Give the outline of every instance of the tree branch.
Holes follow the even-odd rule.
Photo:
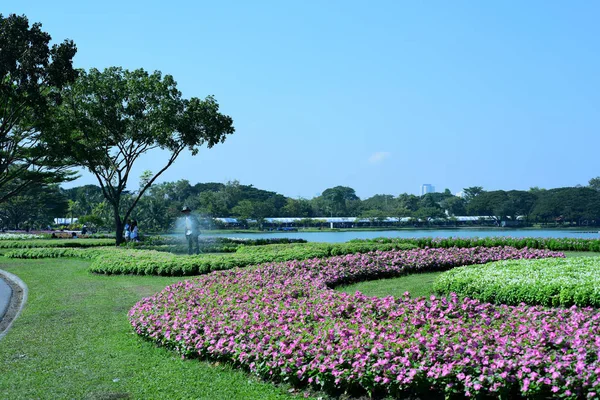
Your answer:
[[[155,174],[153,178],[149,180],[145,186],[141,189],[134,201],[127,211],[124,218],[127,219],[137,204],[138,202],[145,192],[163,172],[167,170],[173,163],[177,158],[181,152],[186,146],[181,146],[173,152],[169,160],[165,166]]]

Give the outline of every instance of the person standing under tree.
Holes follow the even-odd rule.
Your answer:
[[[124,237],[126,242],[128,242],[130,241],[131,233],[131,224],[132,224],[131,220],[127,220],[127,221],[124,227]]]
[[[139,231],[138,224],[136,220],[133,220],[130,227],[131,232],[130,235],[130,240],[134,242],[139,242]]]
[[[187,240],[188,244],[188,254],[199,254],[199,237],[200,233],[199,226],[199,221],[195,216],[191,214],[191,210],[188,206],[183,206],[182,212],[185,216],[185,236]]]

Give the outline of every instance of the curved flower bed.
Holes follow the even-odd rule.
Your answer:
[[[497,306],[467,299],[459,301],[455,295],[447,299],[374,298],[337,292],[328,288],[341,282],[506,259],[558,257],[562,254],[539,250],[500,248],[475,248],[471,249],[432,249],[376,253],[262,265],[257,267],[217,272],[170,286],[155,296],[141,300],[129,313],[131,323],[137,333],[158,343],[175,349],[187,357],[199,356],[228,360],[267,378],[300,386],[309,385],[332,391],[402,394],[439,392],[451,397],[486,395],[509,397],[520,394],[526,397],[564,397],[593,396],[600,387],[600,313],[592,309],[549,309],[525,306]]]

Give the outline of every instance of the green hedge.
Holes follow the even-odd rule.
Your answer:
[[[46,239],[35,239],[33,240],[6,240],[0,241],[0,248],[77,248],[81,248],[105,246],[115,246],[115,239]]]
[[[230,238],[220,237],[204,237],[199,239],[199,246],[201,253],[230,253],[235,252],[240,246],[260,246],[274,244],[307,243],[305,239],[276,238],[256,239]],[[181,254],[187,254],[188,248],[185,238],[182,236],[153,236],[145,237],[143,241],[125,243],[121,246],[129,248],[151,250]]]
[[[276,262],[317,258],[356,253],[363,253],[376,250],[409,249],[416,248],[412,245],[400,244],[387,245],[363,244],[329,244],[310,243],[306,244],[271,245],[240,248],[236,253],[219,255],[211,254],[203,254],[195,256],[182,256],[158,251],[121,248],[73,249],[48,248],[44,249],[21,249],[10,252],[4,255],[11,258],[38,258],[77,257],[93,259],[90,269],[94,273],[113,274],[168,275],[177,276],[202,274],[217,270],[222,270],[270,262]]]
[[[275,244],[306,243],[307,241],[303,239],[281,238],[256,238],[258,239],[242,238],[214,237],[201,237],[199,241],[201,245],[242,245],[251,246]],[[187,242],[183,234],[182,235],[170,236],[164,236],[156,235],[144,237],[143,242],[139,242],[138,244],[151,245],[175,245]],[[129,243],[134,245],[137,243]]]
[[[399,243],[391,242],[387,243],[367,242],[329,243],[320,243],[312,242],[311,243],[280,245],[256,246],[242,246],[237,251],[238,254],[258,254],[266,252],[279,255],[285,254],[286,259],[305,259],[317,257],[325,257],[374,251],[406,250],[416,248],[415,245],[408,243]]]
[[[347,243],[406,243],[415,245],[421,248],[442,248],[457,247],[461,248],[480,247],[491,247],[508,246],[520,249],[525,248],[545,249],[557,251],[587,251],[600,252],[600,239],[553,238],[515,238],[511,237],[457,238],[439,238],[426,237],[422,238],[379,238],[364,240],[356,239]]]
[[[125,250],[124,254],[108,254],[94,259],[90,267],[91,272],[106,274],[127,274],[150,275],[177,276],[197,275],[207,273],[216,270],[230,269],[236,267],[243,267],[268,261],[264,258],[248,257],[239,257],[234,254],[225,256],[217,255],[180,256],[169,253],[147,250]]]
[[[133,244],[129,243],[123,246],[125,248],[144,250],[152,250],[177,254],[188,254],[188,244],[175,244],[153,245],[148,245],[143,242]],[[241,245],[236,244],[204,243],[200,242],[199,247],[201,253],[234,253]]]
[[[600,307],[600,257],[562,258],[509,260],[455,268],[440,275],[434,283],[433,290],[444,295],[454,292],[461,296],[478,299],[485,302],[513,305],[524,303],[532,305],[555,306],[585,306]]]
[[[382,250],[402,249],[406,250],[416,248],[410,244],[378,245],[330,244],[308,243],[306,244],[272,245],[244,247],[239,249],[236,253],[224,255],[203,254],[195,256],[182,256],[154,251],[140,251],[133,253],[128,253],[126,257],[121,254],[105,254],[101,257],[96,258],[90,267],[91,271],[96,273],[113,274],[168,275],[178,276],[202,274],[217,270],[222,270],[264,263],[327,257],[331,256]]]
[[[10,258],[33,259],[49,258],[72,257],[94,259],[99,256],[110,254],[123,254],[124,250],[113,247],[98,247],[96,248],[40,248],[16,249],[5,253],[4,256]]]

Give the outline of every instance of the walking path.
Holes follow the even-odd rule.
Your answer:
[[[4,279],[0,279],[0,320],[3,318],[9,306],[12,295],[12,288],[8,285]]]
[[[10,328],[13,322],[19,315],[27,299],[28,292],[27,287],[23,281],[16,276],[3,270],[0,270],[0,339],[2,339]]]

